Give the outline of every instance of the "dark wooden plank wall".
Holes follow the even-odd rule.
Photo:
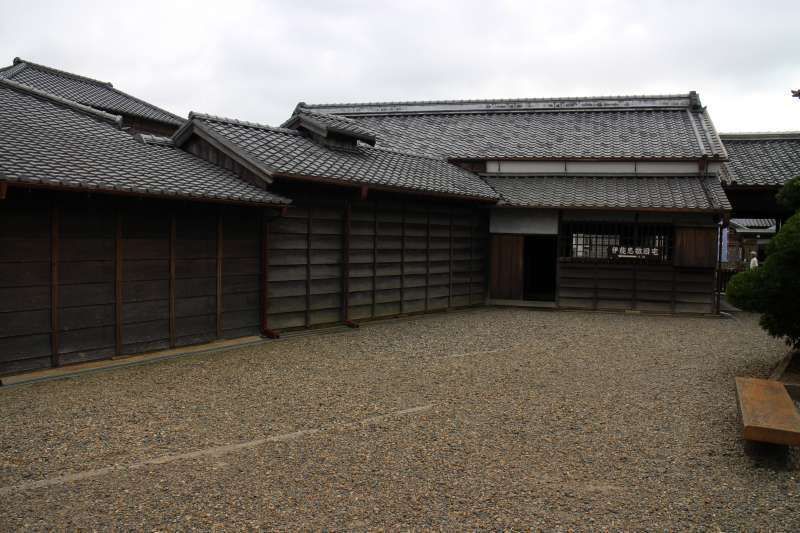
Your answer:
[[[219,210],[216,206],[198,205],[187,205],[175,214],[175,222],[175,341],[176,347],[212,341],[217,337],[217,285],[216,281],[217,267],[217,218]]]
[[[0,203],[2,217],[0,221],[0,372],[16,372],[51,366],[51,241],[50,236],[52,211],[48,205],[25,198],[12,203],[11,198],[14,191],[8,191],[9,198]]]
[[[478,210],[421,202],[359,201],[334,207],[291,207],[284,217],[270,224],[268,285],[269,303],[268,323],[271,329],[306,327],[350,320],[360,320],[480,304],[485,300],[486,245],[486,218]]]
[[[215,339],[257,335],[260,331],[262,210],[224,206],[24,191],[12,188],[9,198],[0,203],[0,374],[4,374],[211,341]]]
[[[222,211],[223,235],[222,294],[222,337],[233,338],[260,334],[260,283],[261,261],[260,250],[261,228],[261,212],[254,210],[246,210],[226,208]]]
[[[637,310],[651,312],[678,313],[713,313],[714,269],[682,268],[669,265],[620,265],[601,263],[567,262],[562,261],[559,265],[559,306],[566,308],[613,310]]]

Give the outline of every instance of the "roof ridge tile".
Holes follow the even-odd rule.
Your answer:
[[[6,79],[0,78],[0,85],[8,87],[19,92],[25,92],[51,101],[55,103],[72,109],[87,115],[91,115],[115,126],[120,130],[122,127],[122,116],[113,114],[52,94],[48,92],[39,90],[24,84],[17,83],[11,79]]]

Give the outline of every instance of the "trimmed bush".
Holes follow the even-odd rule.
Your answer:
[[[800,348],[800,211],[789,218],[769,244],[767,260],[757,269],[736,274],[728,284],[726,294],[732,304],[743,310],[761,313],[760,325],[769,333],[778,338],[784,338],[788,344],[795,348]],[[779,195],[782,202],[797,202],[793,207],[800,208],[800,177],[789,182]]]

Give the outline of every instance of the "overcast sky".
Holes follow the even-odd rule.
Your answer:
[[[191,110],[277,125],[288,117],[297,102],[320,103],[366,101],[541,97],[699,92],[719,131],[800,130],[800,99],[790,97],[790,88],[800,89],[800,2],[792,1],[611,1],[497,2],[396,0],[392,1],[204,1],[50,2],[0,0],[0,63],[10,64],[14,56],[107,81],[120,89],[183,116]]]

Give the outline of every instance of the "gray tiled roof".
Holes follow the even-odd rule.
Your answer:
[[[729,221],[733,224],[743,227],[755,229],[762,228],[768,228],[776,224],[776,219],[772,218],[733,218]]]
[[[143,142],[119,129],[121,118],[6,80],[0,81],[0,181],[15,182],[58,188],[131,193],[135,194],[254,204],[286,204],[288,200],[243,181],[230,171],[223,169],[176,148]]]
[[[530,177],[488,177],[484,179],[502,196],[501,205],[524,207],[551,208],[601,208],[645,210],[649,209],[718,211],[732,209],[717,178],[692,176],[680,177],[620,177],[540,176]]]
[[[724,181],[729,185],[750,186],[781,186],[794,177],[800,175],[800,132],[779,133],[723,134],[722,138],[729,153],[730,161],[724,164],[721,173]]]
[[[18,83],[85,105],[106,111],[150,120],[175,126],[180,126],[184,119],[114,88],[111,83],[99,81],[15,58],[13,66],[0,70],[0,78],[10,79]]]
[[[726,158],[725,150],[709,117],[695,92],[684,95],[511,100],[457,101],[318,105],[305,106],[309,110],[351,117],[377,133],[379,145],[442,157],[461,159],[513,158],[624,158],[647,159],[654,158],[695,159],[704,155]]]
[[[776,230],[776,219],[766,218],[732,218],[730,221],[730,226],[738,233],[774,233]]]
[[[345,117],[330,114],[320,113],[304,110],[299,108],[293,116],[281,126],[295,130],[298,126],[309,125],[311,130],[326,136],[329,131],[335,133],[356,138],[374,146],[376,139],[376,134],[356,121]]]
[[[190,114],[192,122],[183,128],[185,132],[190,127],[199,128],[223,142],[266,172],[283,177],[308,178],[345,184],[366,185],[379,189],[420,192],[477,199],[495,200],[498,196],[478,176],[443,160],[391,150],[359,145],[347,150],[339,150],[320,145],[299,131],[282,128],[274,128],[258,124],[198,114]],[[179,139],[183,134],[179,131],[175,137]]]

